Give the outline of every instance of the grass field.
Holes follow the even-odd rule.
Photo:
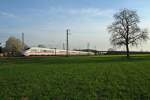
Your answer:
[[[140,56],[134,56],[129,59],[123,56],[116,56],[84,57],[68,57],[70,58],[62,57],[36,58],[0,58],[0,100],[150,100],[150,55],[144,55]]]

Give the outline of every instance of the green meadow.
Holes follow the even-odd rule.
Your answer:
[[[150,100],[150,55],[136,55],[128,59],[124,56],[93,56],[71,57],[58,57],[36,58],[0,58],[0,100]]]

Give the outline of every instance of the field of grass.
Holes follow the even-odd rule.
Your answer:
[[[109,56],[89,57],[91,56],[85,57],[60,57],[38,58],[0,58],[0,100],[150,100],[150,55],[144,55],[140,56],[133,56],[129,59],[123,56]]]

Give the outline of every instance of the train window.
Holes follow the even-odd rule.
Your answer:
[[[52,51],[51,50],[47,50],[47,53],[51,53]]]
[[[65,53],[65,51],[60,51],[60,53]]]
[[[54,53],[54,51],[52,50],[49,52]]]
[[[43,50],[43,52],[49,52],[47,50]]]
[[[31,52],[39,52],[35,49],[31,49]]]

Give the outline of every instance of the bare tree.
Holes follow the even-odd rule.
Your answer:
[[[127,47],[126,48],[126,52],[128,58],[129,56],[129,46],[137,46],[143,41],[144,41],[148,40],[149,36],[148,38],[148,32],[145,28],[144,30],[140,29],[138,25],[137,25],[140,21],[136,11],[128,10],[129,9],[124,9],[114,15],[114,18],[115,20],[108,28],[109,33],[111,33],[111,37],[110,40],[112,45],[120,47],[123,46]]]

